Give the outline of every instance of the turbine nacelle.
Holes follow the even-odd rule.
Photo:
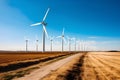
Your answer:
[[[65,37],[63,34],[62,37]]]
[[[35,40],[38,42],[40,40]]]
[[[47,26],[47,23],[45,22],[41,22],[42,25]]]

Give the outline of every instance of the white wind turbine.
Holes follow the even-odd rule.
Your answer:
[[[39,41],[37,35],[36,37],[36,51],[38,51],[38,43]]]
[[[87,41],[84,41],[84,51],[87,51]]]
[[[28,50],[28,44],[29,38],[28,40],[25,36],[24,38],[25,42],[25,48],[27,52]]]
[[[80,49],[81,52],[82,50],[82,41],[81,39],[79,43]]]
[[[45,20],[50,9],[49,7],[48,9],[42,21],[43,22],[39,22],[31,25],[31,26],[35,26],[42,25],[43,27],[43,52],[45,52],[45,33],[48,38],[48,32],[47,34],[46,28],[47,22],[46,24]]]
[[[86,41],[84,39],[83,44],[83,51],[86,51]]]
[[[64,36],[64,29],[63,27],[62,35],[57,37],[57,38],[61,38],[62,40],[62,53],[64,50],[64,42],[66,42]]]
[[[80,51],[80,40],[76,41],[77,45],[78,43],[77,47],[77,51]]]
[[[69,48],[69,53],[71,50],[71,40],[73,39],[67,36]]]
[[[53,45],[53,41],[54,37],[49,37],[51,43],[50,44],[50,49],[52,53]]]
[[[84,51],[84,42],[85,41],[81,40],[81,51]]]
[[[74,40],[75,44],[74,42],[75,52],[76,50],[76,38],[72,38],[72,40]]]
[[[84,40],[82,40],[82,51],[84,51]]]

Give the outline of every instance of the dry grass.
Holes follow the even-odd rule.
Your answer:
[[[120,80],[120,62],[119,64],[120,60],[120,52],[90,52],[89,54],[88,52],[86,59],[85,58],[84,69],[84,73],[83,80]]]
[[[67,64],[66,64],[57,70],[56,71],[52,71],[52,73],[42,79],[45,80],[120,80],[120,52],[88,52],[84,57],[82,53],[70,62]],[[52,53],[54,54],[48,53],[50,54],[46,53],[45,54],[41,53],[37,54],[38,53],[29,53],[30,56],[29,55],[25,60],[25,61],[28,60],[41,59],[41,55],[43,59],[44,58],[43,56],[47,57],[54,56],[62,55],[64,54],[58,53]],[[21,72],[19,73],[18,71],[18,77],[23,75],[26,72]],[[23,56],[28,55],[27,53],[22,55],[22,54],[18,53],[20,54],[15,54],[16,56],[19,55]],[[15,76],[7,75],[9,76],[5,76],[8,78],[14,77]],[[22,58],[20,59],[19,57],[20,61],[24,61],[24,59]],[[13,53],[11,54],[5,54],[8,55],[14,55]],[[27,58],[31,56],[32,58],[28,59],[30,58]],[[15,62],[18,61],[17,59]],[[10,61],[6,62],[9,63],[9,62]],[[66,54],[68,54],[67,52]],[[1,55],[3,55],[2,53]]]
[[[46,76],[43,80],[120,80],[120,52],[90,52],[82,59],[78,59],[81,57],[79,56],[75,59],[73,60],[69,63],[65,65],[56,71],[52,72],[50,75]],[[82,61],[84,62],[81,62]]]

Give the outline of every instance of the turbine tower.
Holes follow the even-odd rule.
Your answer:
[[[29,38],[28,40],[25,36],[24,38],[25,42],[25,48],[27,52],[28,50],[28,44]]]
[[[62,53],[64,50],[64,42],[66,42],[64,36],[64,29],[63,27],[62,35],[57,37],[57,38],[61,38],[62,40]]]
[[[26,38],[25,42],[26,40],[26,51],[28,51],[28,40]]]
[[[38,51],[38,43],[39,41],[37,35],[36,37],[36,51]]]
[[[71,41],[72,39],[67,36],[69,48],[69,53],[71,50]]]
[[[48,38],[48,34],[46,30],[47,22],[46,24],[45,20],[50,9],[49,7],[44,17],[43,18],[42,22],[39,22],[31,25],[31,26],[35,26],[42,25],[43,27],[43,52],[45,52],[45,34]]]
[[[75,52],[76,50],[76,38],[75,40]]]
[[[76,52],[76,38],[71,38],[74,40],[74,44],[75,50]]]
[[[84,51],[84,41],[82,39],[81,44],[81,50]]]
[[[85,39],[83,42],[83,51],[85,51],[85,45],[86,47],[85,43]]]
[[[80,39],[79,46],[79,50],[82,51],[82,41]]]
[[[78,39],[77,44],[78,44],[77,47],[77,51],[80,51],[80,41]]]
[[[50,45],[50,49],[52,53],[52,49],[53,45],[52,46],[53,42],[53,37],[50,37],[50,43],[51,41]]]

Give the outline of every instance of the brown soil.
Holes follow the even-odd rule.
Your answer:
[[[67,63],[69,64],[66,64],[60,68],[56,71],[54,71],[49,75],[42,79],[45,80],[78,80],[79,79],[80,80],[80,76],[79,78],[80,72],[82,72],[82,68],[83,60],[85,56],[85,54],[83,53],[79,53],[79,56],[78,56],[72,60],[71,61],[71,62]]]
[[[52,72],[50,75],[46,76],[43,80],[120,80],[120,62],[119,64],[120,60],[120,52],[87,52],[89,53],[78,56],[76,59],[73,60],[69,63],[65,65],[56,71]]]
[[[71,55],[74,53],[65,52],[61,53],[62,52],[56,52],[50,53],[52,52],[42,53],[34,52],[36,53],[29,52],[25,52],[23,55],[23,52],[16,52],[10,53],[12,52],[8,52],[6,53],[1,53],[0,55],[4,56],[6,56],[10,59],[12,59],[12,55],[14,60],[15,58],[15,61],[18,56],[22,56],[26,57],[26,60],[24,60],[21,58],[23,57],[17,58],[22,60],[18,61],[9,62],[1,64],[0,65],[0,80],[11,80],[15,77],[21,77],[25,75],[26,74],[28,74],[35,69],[41,68],[40,67],[51,63],[55,61]],[[39,56],[39,57],[42,56],[46,56],[41,58],[35,59],[35,58]],[[29,61],[28,58],[31,57],[31,58]],[[7,57],[3,57],[5,58]]]
[[[26,52],[22,51],[24,52],[16,51],[0,51],[0,65],[3,65],[13,62],[23,61],[28,60],[39,59],[48,57],[61,55],[65,54],[69,54],[69,52],[62,52],[64,53],[58,52],[44,52],[46,53],[38,52],[27,52],[29,51]]]

